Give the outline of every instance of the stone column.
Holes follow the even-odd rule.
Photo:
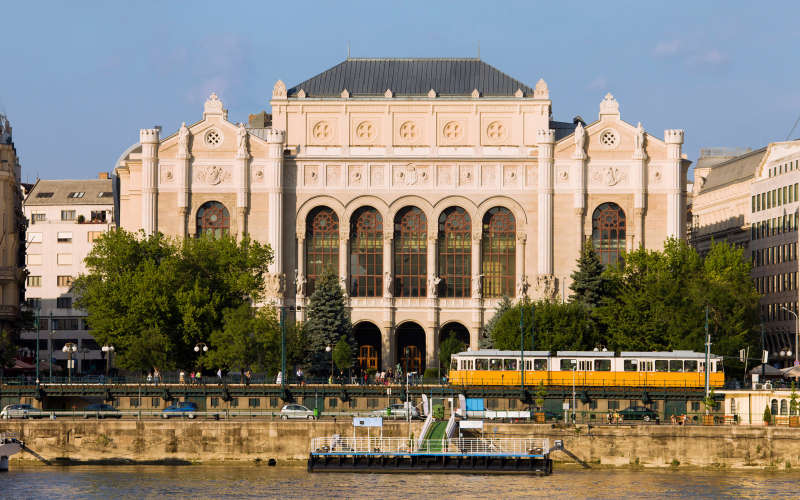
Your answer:
[[[142,146],[142,202],[141,206],[142,214],[142,228],[147,236],[158,232],[157,219],[158,175],[158,164],[159,128],[140,129],[140,142]]]
[[[538,133],[538,150],[539,172],[538,195],[538,274],[543,275],[553,275],[553,194],[554,190],[553,183],[554,143],[555,139],[554,130],[540,129]]]
[[[424,327],[426,340],[425,369],[431,368],[435,369],[438,365],[438,329],[433,325],[428,325]]]
[[[296,316],[299,321],[305,320],[305,298],[307,291],[307,278],[305,274],[305,228],[298,228],[296,233],[297,243],[297,267],[295,289],[295,305],[302,307]]]
[[[384,231],[383,236],[383,258],[382,263],[384,279],[382,295],[386,298],[391,298],[394,294],[394,281],[393,258],[393,231]],[[391,279],[391,283],[387,284],[385,281],[387,276]]]
[[[269,271],[279,273],[284,272],[283,251],[283,187],[283,156],[285,132],[281,130],[269,129],[267,134],[268,150],[268,164],[266,170],[266,176],[269,180],[269,222],[268,241],[274,251],[274,260]],[[245,182],[249,185],[249,174]]]
[[[686,188],[682,185],[682,179],[681,150],[684,139],[684,130],[668,130],[665,130],[665,141],[667,145],[667,157],[670,163],[669,167],[667,167],[669,183],[667,198],[667,237],[683,238],[685,233],[684,228],[685,222],[682,218],[682,194]]]
[[[391,325],[384,325],[381,329],[381,353],[382,369],[387,370],[394,367],[395,361],[395,347],[394,330]]]
[[[578,256],[582,252],[583,242],[583,238],[586,210],[587,176],[587,156],[584,149],[577,148],[572,157],[574,161],[573,172],[575,177],[573,184],[575,188],[573,204],[577,227],[577,234]]]
[[[340,231],[339,236],[340,236],[339,259],[339,274],[346,296],[349,296],[350,292],[350,286],[348,276],[349,246],[349,240],[350,236],[349,231]]]
[[[179,207],[178,211],[180,219],[179,224],[180,228],[179,229],[181,237],[185,238],[189,236],[189,221],[188,219],[189,215],[189,211],[188,207]]]
[[[640,148],[634,150],[633,159],[637,161],[633,170],[634,200],[634,240],[631,250],[644,245],[644,218],[646,211],[647,181],[647,156],[643,143]],[[641,136],[644,137],[643,131]]]
[[[190,163],[191,159],[188,151],[183,151],[179,149],[177,156],[177,180],[178,184],[177,201],[178,212],[180,216],[179,230],[182,237],[187,237],[189,233],[189,229],[190,221],[188,220],[189,214],[189,200],[191,181],[190,175],[191,171]]]

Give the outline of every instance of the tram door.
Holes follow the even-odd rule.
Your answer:
[[[416,372],[421,374],[422,362],[422,358],[421,353],[417,346],[413,345],[409,345],[404,348],[401,359],[401,368],[409,372]]]
[[[362,345],[359,350],[359,356],[358,360],[360,368],[365,371],[371,369],[378,370],[378,359],[377,350],[373,346],[369,345]]]

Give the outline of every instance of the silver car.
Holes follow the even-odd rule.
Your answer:
[[[413,419],[419,418],[420,414],[418,409],[413,406],[406,408],[404,404],[392,404],[387,408],[380,410],[376,410],[370,413],[372,416],[388,418],[403,419],[408,419],[410,414],[410,418]]]
[[[306,407],[298,404],[287,404],[280,410],[280,414],[281,418],[285,420],[290,418],[299,419],[307,419],[311,420],[315,418],[314,416],[314,412]]]
[[[17,418],[43,418],[47,415],[39,409],[35,408],[28,404],[12,404],[4,407],[2,411],[0,411],[0,418],[4,419]]]

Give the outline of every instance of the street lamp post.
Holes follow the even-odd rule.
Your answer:
[[[329,383],[333,384],[334,367],[333,352],[333,348],[330,344],[325,347],[325,351],[330,354],[331,358],[331,362],[330,375]]]
[[[112,345],[102,345],[101,350],[104,354],[106,358],[106,378],[108,378],[109,372],[110,362],[110,358],[112,354],[114,351],[114,346]]]
[[[794,365],[800,365],[800,318],[797,313],[783,306],[780,307],[794,316],[796,321],[795,328],[795,334],[794,357]]]
[[[72,383],[71,382],[71,378],[72,368],[73,363],[72,354],[77,351],[78,347],[75,343],[68,342],[63,346],[62,351],[68,354],[68,361],[67,365],[68,369],[68,382]]]
[[[205,343],[201,342],[194,346],[194,350],[195,352],[199,352],[202,350],[203,352],[207,352],[208,351],[208,347]]]
[[[577,360],[572,360],[571,364],[572,366],[572,417],[573,425],[575,422],[575,408],[576,401],[575,378],[575,374],[577,366]]]

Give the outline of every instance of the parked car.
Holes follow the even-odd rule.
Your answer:
[[[306,407],[298,404],[288,404],[284,405],[280,411],[281,418],[285,420],[291,418],[310,419],[308,420],[314,419],[314,412]]]
[[[415,419],[420,417],[419,409],[411,405],[409,409],[406,408],[404,403],[399,404],[393,404],[386,408],[380,410],[376,410],[370,413],[372,416],[388,418],[407,419],[410,412],[410,418]]]
[[[652,420],[658,419],[658,413],[652,409],[642,406],[632,406],[624,410],[618,412],[622,416],[623,420],[642,420],[646,422]]]
[[[167,419],[173,416],[184,416],[190,419],[194,419],[198,410],[197,405],[193,402],[184,401],[175,403],[163,409],[162,414],[162,418]]]
[[[108,404],[91,404],[84,408],[84,411],[87,412],[84,416],[85,420],[93,416],[99,419],[106,418],[115,418],[119,419],[122,416],[118,409]],[[89,412],[94,412],[94,415],[93,415]]]
[[[44,418],[48,415],[39,409],[35,408],[28,404],[12,404],[4,407],[2,411],[0,411],[0,418],[4,419],[15,418]]]

